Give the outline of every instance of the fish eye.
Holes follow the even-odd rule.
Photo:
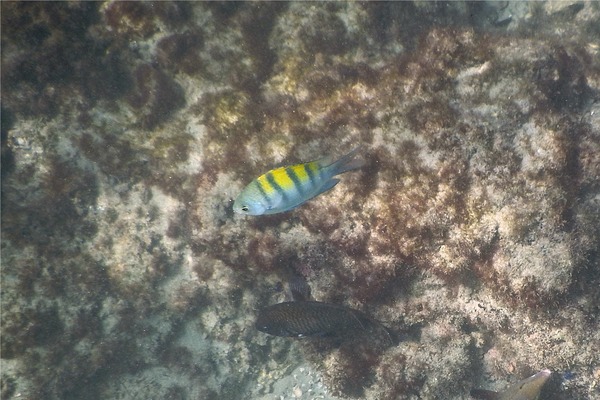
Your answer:
[[[241,207],[241,209],[244,213],[245,212],[249,211],[249,207],[246,205],[245,205]]]

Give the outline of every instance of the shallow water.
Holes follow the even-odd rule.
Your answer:
[[[594,2],[210,3],[2,3],[2,121],[1,398],[12,399],[468,399],[471,388],[500,390],[545,368],[554,372],[541,391],[545,400],[600,398],[599,254],[600,232],[600,62],[599,4]],[[403,338],[397,346],[380,346],[375,337],[352,341],[272,337],[255,329],[255,317],[261,308],[290,299],[288,282],[295,274],[305,277],[314,299],[364,311]],[[271,168],[345,154],[359,144],[365,164],[359,171],[344,173],[338,186],[290,212],[262,217],[244,217],[233,213],[232,202],[246,184]]]

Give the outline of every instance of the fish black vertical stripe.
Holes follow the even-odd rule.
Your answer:
[[[288,198],[287,194],[283,188],[277,183],[275,178],[273,175],[272,171],[268,171],[270,172],[266,173],[266,178],[269,183],[282,197],[283,201],[287,202]]]
[[[313,172],[311,166],[310,168],[311,163],[307,163],[302,165],[311,183],[311,186],[315,188],[316,184],[314,172]]]
[[[300,195],[304,195],[304,189],[303,191],[302,185],[299,178],[296,173],[292,167],[287,167],[286,166],[285,171],[288,177],[292,180],[297,191]]]
[[[272,204],[271,200],[258,180],[257,180],[253,182],[255,183],[255,185],[258,189],[263,199],[266,203],[266,204],[270,205]]]

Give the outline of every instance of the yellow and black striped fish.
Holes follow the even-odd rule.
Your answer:
[[[329,157],[320,160],[274,169],[262,175],[247,185],[234,202],[233,208],[236,213],[252,215],[274,214],[291,210],[316,196],[333,188],[340,181],[333,176],[358,168],[364,164],[361,160],[355,160],[354,157],[360,148],[359,146],[333,163]]]

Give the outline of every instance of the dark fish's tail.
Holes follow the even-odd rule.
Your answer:
[[[381,341],[386,343],[386,346],[395,346],[399,344],[401,340],[401,338],[397,333],[383,325],[383,324],[373,318],[362,312],[357,310],[352,310],[353,314],[357,319],[360,323],[363,328],[364,333],[368,333],[372,335],[376,336],[381,339]]]
[[[394,344],[397,345],[401,342],[408,341],[416,341],[416,342],[420,341],[421,331],[422,326],[419,324],[412,324],[414,325],[406,326],[398,331],[396,331],[386,328]]]

